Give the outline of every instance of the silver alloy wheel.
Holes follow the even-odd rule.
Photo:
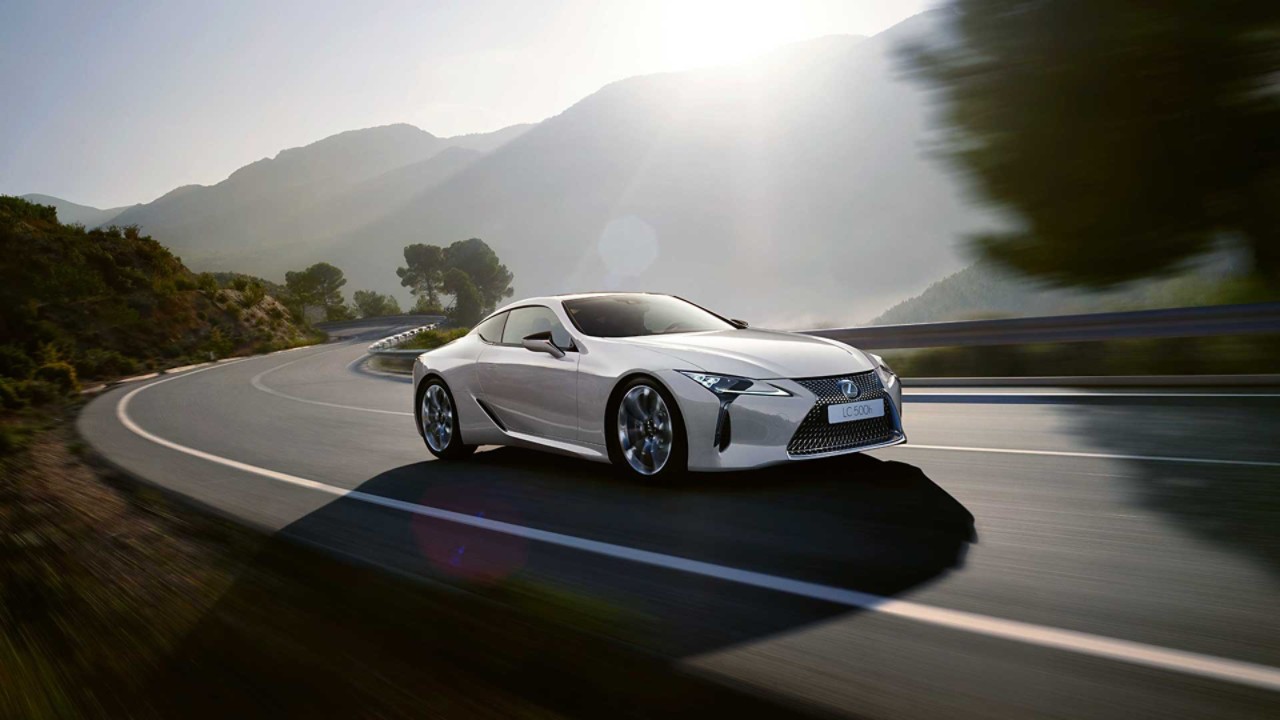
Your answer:
[[[431,450],[443,453],[450,443],[453,430],[453,408],[448,394],[441,384],[431,384],[423,395],[421,410],[421,423],[424,437]]]
[[[655,389],[647,385],[639,385],[630,389],[623,397],[618,409],[617,428],[620,449],[631,468],[642,475],[653,475],[661,471],[668,461],[674,443],[674,430],[672,418],[662,397]]]

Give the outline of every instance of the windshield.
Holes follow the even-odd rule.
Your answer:
[[[619,294],[583,298],[563,301],[566,312],[580,331],[589,336],[602,337],[630,337],[678,333],[735,329],[732,324],[716,315],[679,298],[663,295]]]

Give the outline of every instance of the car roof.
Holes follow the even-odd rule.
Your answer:
[[[664,293],[656,293],[632,291],[593,291],[589,292],[571,293],[526,298],[508,304],[496,310],[487,317],[515,308],[532,304],[546,304],[584,298],[595,297],[625,295],[668,295]]]

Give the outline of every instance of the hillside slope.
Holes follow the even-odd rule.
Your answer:
[[[213,278],[196,276],[159,243],[132,230],[88,230],[59,223],[54,208],[0,195],[0,362],[0,376],[22,377],[25,368],[55,359],[72,363],[83,377],[106,377],[242,352],[287,347],[308,340],[309,334],[293,322],[283,305],[264,293],[247,287],[244,292],[219,288]]]

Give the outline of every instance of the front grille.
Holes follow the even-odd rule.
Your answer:
[[[791,456],[802,456],[847,450],[889,442],[900,435],[892,403],[873,370],[859,374],[797,380],[796,382],[817,395],[817,401],[800,424],[786,449]],[[840,389],[838,383],[845,378],[854,381],[860,391],[857,401],[881,399],[886,403],[885,414],[881,417],[836,424],[828,423],[827,409],[830,405],[851,402]]]

